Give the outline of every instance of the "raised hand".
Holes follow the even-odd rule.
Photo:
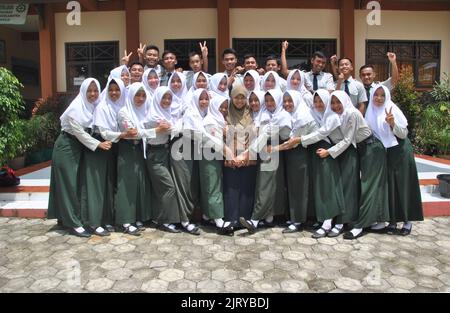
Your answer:
[[[389,111],[389,113],[385,107],[385,112],[386,116],[385,120],[391,127],[392,129],[395,125],[394,115],[392,113],[392,108],[394,107],[391,107]]]
[[[282,51],[287,51],[289,45],[288,40],[287,42],[286,40],[282,42]]]
[[[396,62],[396,54],[392,52],[387,52],[387,56],[389,60],[391,63]]]
[[[200,42],[199,43],[200,48],[203,59],[207,58],[208,54],[208,49],[206,45],[206,41],[204,41],[203,44]]]
[[[144,52],[146,47],[145,43],[144,46],[141,42],[139,45],[139,49],[138,47],[137,50],[138,56],[144,57],[142,56],[144,56]]]
[[[330,63],[336,65],[337,65],[337,60],[338,62],[337,56],[336,54],[330,57]]]
[[[124,50],[124,55],[122,59],[121,60],[122,64],[128,65],[130,59],[130,55],[131,56],[133,52],[130,52],[128,55],[127,50]]]

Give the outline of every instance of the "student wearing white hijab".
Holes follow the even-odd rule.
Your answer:
[[[222,130],[218,125],[222,124],[223,116],[221,121],[218,112],[214,109],[211,110],[213,115],[207,121],[206,118],[209,113],[210,99],[207,89],[198,89],[193,93],[192,103],[190,107],[186,112],[183,118],[183,134],[188,137],[194,140],[194,148],[198,147],[198,157],[193,159],[198,159],[200,197],[200,206],[204,216],[213,221],[219,230],[219,234],[224,234],[223,230],[227,225],[223,222],[224,212],[222,170],[222,155],[224,147],[223,143]]]
[[[331,110],[330,98],[330,93],[324,89],[318,89],[314,94],[314,105],[311,114],[320,128],[309,134],[298,137],[293,137],[290,141],[294,144],[301,142],[304,147],[308,147],[311,154],[311,169],[310,173],[312,192],[316,218],[318,222],[322,223],[321,227],[313,236],[317,238],[325,237],[327,233],[332,227],[332,219],[344,212],[344,199],[339,162],[333,158],[321,158],[316,152],[320,149],[328,149],[332,146],[328,137],[329,134],[340,126],[340,120],[338,115]]]
[[[260,90],[253,90],[255,91],[251,91],[248,95],[248,101],[250,109],[252,116],[253,122],[255,129],[255,133],[260,124],[260,119],[261,115],[264,110],[264,100],[265,92],[264,92]]]
[[[84,182],[82,191],[83,199],[81,204],[83,212],[87,212],[87,218],[86,225],[91,227],[96,235],[107,236],[115,229],[111,226],[114,222],[114,193],[116,178],[117,156],[117,142],[121,139],[134,134],[125,132],[120,132],[117,120],[117,112],[125,105],[126,95],[125,86],[121,80],[112,78],[108,82],[105,89],[107,92],[106,97],[102,99],[95,109],[93,115],[93,137],[101,142],[107,141],[112,143],[112,148],[109,150],[101,150],[97,149],[94,151],[86,150],[84,156],[82,164],[83,168],[81,180]]]
[[[150,138],[148,141],[147,158],[146,162],[147,168],[147,172],[150,178],[152,187],[152,219],[158,226],[163,231],[179,234],[180,230],[176,228],[175,223],[180,223],[180,216],[177,198],[176,186],[170,172],[169,166],[171,151],[169,143],[171,131],[174,126],[176,120],[172,111],[172,108],[174,96],[169,87],[162,86],[156,89],[150,109],[148,128],[155,128],[162,124],[166,124],[169,127],[163,132],[157,133],[155,138]],[[175,75],[174,73],[171,78]]]
[[[260,91],[261,89],[261,77],[257,71],[255,70],[250,70],[246,72],[245,73],[243,77],[244,82],[244,86],[249,94],[251,92],[254,91]]]
[[[172,114],[176,121],[174,122],[177,123],[181,119],[184,112],[189,104],[187,101],[186,96],[188,92],[186,85],[186,79],[184,74],[180,72],[174,72],[170,77],[168,81],[168,86],[171,91],[173,95],[172,103],[170,109]]]
[[[121,80],[124,84],[126,89],[127,88],[130,86],[130,74],[129,70],[126,65],[122,65],[120,66],[119,66],[110,71],[110,74],[108,78],[108,81],[112,79]]]
[[[287,79],[287,90],[295,90],[301,93],[303,99],[308,106],[308,107],[312,108],[313,104],[313,99],[312,95],[308,90],[305,85],[306,80],[305,75],[306,74],[298,69],[295,69],[290,71],[288,76]]]
[[[261,80],[261,90],[266,91],[270,90],[271,89],[278,89],[283,92],[286,91],[282,89],[281,82],[281,78],[277,72],[273,71],[267,71]]]
[[[366,121],[372,129],[375,137],[379,139],[387,150],[387,166],[390,222],[386,230],[388,234],[399,234],[405,236],[410,234],[412,227],[411,221],[423,221],[423,211],[418,176],[412,146],[407,136],[408,132],[407,128],[408,124],[406,117],[396,104],[392,102],[389,90],[384,86],[378,86],[373,88],[370,101],[366,115]],[[397,222],[403,222],[402,230],[397,230]]]
[[[152,101],[155,91],[160,85],[160,80],[157,71],[153,68],[148,68],[148,69],[144,71],[143,77],[142,80],[145,90],[147,93],[147,102],[148,104]]]
[[[208,74],[201,71],[196,73],[193,76],[192,82],[193,82],[187,93],[185,100],[188,106],[192,104],[193,102],[193,94],[196,90],[200,88],[204,89],[208,89],[208,85],[209,81]]]
[[[328,149],[318,149],[316,153],[322,158],[331,157],[338,160],[340,166],[345,205],[345,212],[336,218],[336,225],[327,234],[328,237],[338,237],[343,231],[344,223],[353,223],[357,221],[359,209],[360,187],[360,173],[359,160],[356,148],[358,143],[361,143],[372,135],[372,133],[362,115],[353,105],[349,96],[343,91],[338,90],[331,93],[331,109],[338,114],[341,125],[330,133],[329,137],[334,145]]]
[[[99,102],[100,84],[95,78],[87,78],[81,85],[79,93],[62,115],[60,118],[61,122],[61,133],[56,140],[53,152],[50,185],[50,191],[48,209],[48,219],[58,219],[58,223],[65,227],[69,228],[71,233],[77,236],[84,237],[90,237],[90,233],[88,233],[84,227],[86,221],[86,217],[81,210],[81,200],[79,195],[83,188],[83,182],[79,181],[78,178],[83,168],[80,164],[83,158],[84,151],[87,149],[94,151],[98,149],[107,150],[111,149],[111,142],[107,141],[101,142],[94,138],[90,134],[90,128],[92,124],[93,114],[95,107]]]
[[[229,93],[227,85],[227,75],[223,73],[217,73],[210,77],[209,86],[211,98],[214,98],[215,95],[219,95],[224,97],[229,98]]]
[[[283,92],[279,89],[272,89],[265,92],[264,108],[260,118],[260,125],[258,137],[251,145],[250,150],[254,153],[258,153],[262,156],[257,170],[254,211],[250,220],[241,217],[239,221],[251,234],[255,231],[260,221],[264,219],[264,223],[271,226],[273,222],[273,216],[278,215],[285,214],[287,206],[287,195],[284,174],[284,162],[278,151],[271,151],[265,155],[261,155],[264,149],[271,145],[276,146],[277,142],[271,141],[274,139],[283,142],[289,138],[292,128],[292,122],[291,115],[283,109]]]
[[[118,112],[119,131],[135,134],[134,137],[126,137],[121,139],[118,144],[117,171],[117,181],[116,210],[115,219],[116,225],[120,225],[124,232],[132,235],[139,236],[142,228],[141,222],[150,220],[152,212],[151,207],[150,180],[146,171],[145,156],[147,138],[155,138],[158,133],[165,130],[168,127],[160,126],[153,129],[145,129],[145,124],[148,120],[147,116],[146,99],[147,95],[143,83],[137,82],[130,85],[126,101],[126,105]]]
[[[309,150],[298,144],[292,145],[289,143],[294,138],[309,134],[318,129],[317,123],[312,116],[309,108],[304,101],[300,92],[293,90],[287,90],[283,96],[283,103],[284,110],[290,113],[292,121],[290,139],[284,143],[274,148],[275,150],[282,151],[282,157],[285,161],[285,165],[288,170],[286,172],[286,181],[288,193],[288,199],[290,218],[288,227],[283,230],[283,233],[289,233],[301,231],[301,224],[306,222],[308,217],[308,209],[311,205],[312,195],[310,197],[310,168],[311,158]]]

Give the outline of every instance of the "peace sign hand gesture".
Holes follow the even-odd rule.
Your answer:
[[[207,58],[208,54],[208,49],[206,45],[206,41],[204,41],[203,44],[200,42],[199,41],[200,48],[202,55],[203,59]]]
[[[139,57],[143,57],[144,55],[144,51],[146,47],[145,43],[144,46],[141,42],[139,45],[139,49],[138,47],[137,52]]]
[[[394,115],[392,113],[392,106],[389,111],[389,113],[386,108],[385,110],[386,116],[385,120],[391,127],[392,129],[395,125]]]
[[[128,65],[130,59],[130,55],[131,56],[133,52],[130,52],[130,54],[127,54],[127,50],[124,51],[124,56],[121,60],[122,64],[127,65]]]

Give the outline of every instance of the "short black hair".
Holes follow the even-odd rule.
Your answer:
[[[338,66],[342,60],[346,60],[350,61],[351,64],[353,64],[353,63],[352,59],[351,59],[347,57],[343,57],[339,59],[338,62]]]
[[[245,54],[243,58],[244,62],[246,62],[244,61],[250,58],[254,58],[256,62],[257,59],[255,55],[256,54],[249,53],[247,54]]]
[[[176,57],[175,53],[169,50],[165,50],[162,55],[162,59],[164,59],[164,57],[168,54],[172,54]]]
[[[158,47],[156,45],[152,45],[150,44],[146,46],[144,52],[145,53],[149,50],[154,50],[158,51],[158,55],[159,53],[160,52]]]
[[[372,68],[372,70],[375,70],[374,66],[371,64],[366,64],[362,66],[361,66],[359,70],[360,74],[361,72],[361,71],[367,68]]]
[[[312,56],[312,59],[318,58],[322,59],[326,58],[325,59],[327,58],[325,54],[323,52],[319,51],[315,51]]]
[[[265,65],[267,65],[267,62],[273,60],[275,60],[276,61],[278,66],[282,65],[281,64],[281,62],[279,58],[278,58],[274,55],[270,55],[266,57],[265,61]]]
[[[237,53],[233,48],[225,48],[222,53],[222,60],[226,54],[233,54],[236,58],[236,59],[238,58]]]
[[[196,51],[193,51],[189,53],[188,56],[189,60],[192,56],[193,57],[197,55],[201,58],[199,59],[202,59],[202,57],[201,53],[200,53]]]
[[[139,65],[144,68],[144,65],[140,62],[136,60],[137,61],[133,61],[129,66],[130,70],[134,65]]]

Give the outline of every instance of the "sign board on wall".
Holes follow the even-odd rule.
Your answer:
[[[26,19],[29,5],[27,4],[0,4],[0,24],[17,24],[15,25],[25,24]]]

